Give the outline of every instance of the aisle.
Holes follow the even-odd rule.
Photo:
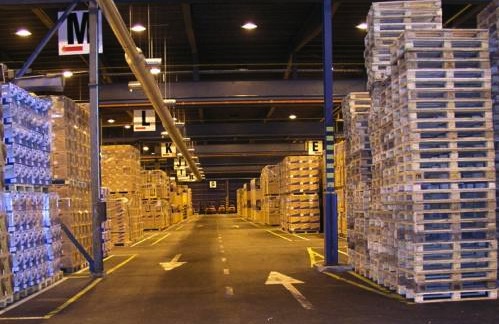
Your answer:
[[[481,302],[478,309],[476,302],[456,304],[413,305],[405,303],[349,274],[333,277],[320,273],[311,267],[311,261],[321,256],[322,238],[316,234],[291,235],[274,228],[260,226],[232,216],[205,216],[176,226],[164,232],[149,233],[145,239],[133,247],[115,249],[113,256],[106,263],[106,270],[111,271],[104,280],[90,284],[84,272],[53,289],[0,316],[1,322],[54,323],[282,323],[418,323],[431,321],[435,323],[455,323],[460,321],[489,323],[499,319],[499,302]],[[68,283],[78,282],[79,288],[73,293],[65,292],[65,299],[54,295]]]

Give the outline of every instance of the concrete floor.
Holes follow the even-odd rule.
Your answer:
[[[330,276],[319,272],[310,266],[313,261],[320,261],[322,250],[322,238],[316,234],[291,235],[274,228],[259,226],[232,216],[203,216],[175,226],[164,232],[148,233],[147,239],[133,247],[114,249],[112,257],[106,261],[106,268],[109,273],[103,281],[91,281],[84,272],[70,277],[55,287],[13,308],[9,308],[0,314],[0,321],[8,323],[191,323],[428,323],[499,323],[499,302],[493,301],[429,304],[421,305],[411,304],[348,273]],[[271,272],[277,272],[303,282],[290,285],[279,284],[265,285]]]

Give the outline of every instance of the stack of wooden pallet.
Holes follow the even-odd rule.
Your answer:
[[[339,140],[334,146],[335,157],[334,164],[334,188],[337,195],[338,228],[338,234],[342,237],[347,237],[347,225],[346,202],[346,192],[345,188],[346,184],[346,163],[345,140]]]
[[[161,230],[171,225],[171,210],[169,198],[170,192],[170,180],[168,176],[164,171],[158,170],[149,170],[147,171],[142,171],[141,175],[143,182],[141,186],[142,206],[144,229],[147,230]]]
[[[319,199],[321,172],[321,159],[317,156],[288,156],[279,164],[280,176],[280,188],[281,198],[280,202],[281,218],[281,225],[284,230],[291,232],[318,232],[320,229],[320,216]]]
[[[368,249],[368,239],[369,217],[368,213],[369,209],[371,181],[371,169],[372,161],[370,144],[368,134],[368,118],[371,107],[371,100],[368,93],[360,92],[351,93],[345,97],[342,103],[342,109],[345,128],[345,163],[346,165],[345,198],[347,202],[348,235],[349,253],[350,261],[360,273],[366,274],[369,268],[368,263],[369,256]]]
[[[102,244],[103,256],[105,257],[109,256],[111,252],[114,245],[112,239],[112,223],[111,218],[107,217],[106,221],[103,222],[101,226],[102,230]],[[101,187],[101,198],[103,202],[107,203],[109,196],[109,189],[105,187]]]
[[[260,181],[262,193],[262,202],[263,220],[266,225],[280,225],[279,206],[280,202],[279,193],[279,167],[276,165],[268,165],[263,168],[261,172]]]
[[[102,185],[110,189],[108,204],[112,207],[108,209],[108,216],[111,220],[112,224],[112,234],[114,245],[128,245],[140,239],[143,235],[143,226],[141,196],[140,192],[142,180],[141,179],[140,154],[138,150],[134,147],[129,145],[113,145],[109,146],[101,146],[101,153]],[[113,204],[117,208],[112,208]]]
[[[442,13],[440,0],[419,0],[417,1],[406,1],[384,2],[373,3],[367,17],[368,33],[365,39],[365,63],[368,75],[368,89],[372,86],[374,82],[383,80],[390,75],[390,46],[404,30],[442,29]]]
[[[251,179],[250,182],[250,220],[257,223],[263,223],[262,202],[262,193],[260,183],[260,178],[256,179]]]
[[[499,23],[499,0],[494,0],[477,16],[478,28],[489,30],[489,49],[491,64],[492,91],[493,113],[495,152],[495,159],[496,171],[499,166],[499,29],[498,31]],[[496,188],[496,213],[499,212],[499,188]],[[499,172],[496,172],[496,183],[499,183]]]
[[[53,103],[51,112],[52,124],[52,153],[51,157],[52,171],[52,185],[50,190],[59,195],[60,214],[61,220],[68,227],[85,249],[91,253],[92,249],[92,216],[90,182],[90,149],[89,126],[89,104],[77,104],[70,99],[62,96],[54,96],[50,98]],[[70,240],[64,234],[63,241],[63,247],[62,268],[69,273],[79,269],[86,265],[86,260],[78,251]]]
[[[490,63],[488,59],[488,33],[483,30],[443,30],[439,31],[407,31],[400,36],[392,50],[392,85],[391,100],[393,112],[394,155],[396,163],[393,175],[385,193],[390,202],[398,237],[397,253],[394,266],[398,271],[398,291],[420,302],[439,300],[460,300],[474,298],[496,298],[497,243],[495,233],[495,175],[491,97]]]
[[[238,215],[242,217],[243,203],[243,188],[240,188],[236,190],[236,197],[237,211]]]

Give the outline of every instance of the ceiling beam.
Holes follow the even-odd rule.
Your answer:
[[[125,3],[151,3],[174,4],[186,3],[195,4],[212,4],[214,0],[116,0],[116,4]],[[2,0],[0,5],[19,5],[17,6],[26,5],[49,5],[66,4],[70,2],[70,0]],[[322,3],[322,0],[261,0],[257,1],[253,0],[238,0],[237,2],[242,4],[269,3],[281,3],[285,4],[292,3],[302,3],[306,2],[311,3]],[[490,0],[443,0],[445,4],[483,4],[490,3]],[[363,0],[347,0],[351,3],[370,3],[373,1]]]
[[[284,73],[284,79],[288,80],[292,72],[294,57],[296,53],[297,53],[306,45],[312,40],[316,38],[322,31],[323,27],[323,23],[320,18],[322,10],[322,6],[317,6],[319,7],[314,8],[312,12],[309,16],[305,21],[297,35],[290,46],[291,50],[288,56],[288,60],[286,69]],[[341,4],[341,1],[334,1],[332,8],[332,16],[334,16],[338,9]]]
[[[182,3],[181,5],[183,16],[186,34],[191,48],[192,61],[193,67],[193,81],[199,81],[200,77],[199,76],[199,58],[197,45],[192,18],[192,10],[191,5],[186,3]]]
[[[445,22],[444,23],[444,27],[458,28],[465,23],[471,19],[475,18],[486,6],[486,4],[478,4],[474,6],[468,4],[461,10],[455,15],[449,19]]]
[[[198,109],[199,121],[202,123],[204,123],[204,108],[200,107]]]

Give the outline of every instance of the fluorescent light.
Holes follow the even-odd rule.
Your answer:
[[[28,30],[24,28],[20,28],[22,29],[18,29],[15,34],[18,36],[23,37],[27,37],[32,35],[32,33]]]
[[[363,30],[367,30],[368,26],[367,23],[363,22],[356,26],[356,28]]]
[[[144,152],[145,152],[149,151],[149,147],[147,146],[143,146],[143,148],[142,148]]]
[[[111,124],[115,123],[115,120],[111,118],[112,119],[108,119],[107,122]]]
[[[154,67],[150,69],[151,74],[156,75],[160,73],[161,71],[159,68],[155,67]]]
[[[188,147],[188,151],[193,152],[195,151],[195,148],[193,147],[189,148]]]
[[[168,132],[166,131],[164,131],[162,132],[161,133],[162,136],[167,136],[168,134]]]
[[[131,30],[135,32],[142,32],[146,30],[146,28],[141,24],[138,23],[133,26],[132,26]]]
[[[185,141],[190,141],[191,139],[192,138],[186,137],[182,139]]]
[[[245,24],[240,27],[247,30],[252,30],[257,28],[258,26],[252,22],[246,22]]]
[[[131,125],[125,125],[124,128],[126,129],[130,129],[131,127]]]
[[[293,120],[297,118],[297,116],[293,114],[291,114],[290,116],[289,114],[289,119]]]
[[[73,76],[73,72],[66,70],[68,71],[65,71],[64,70],[63,75],[65,78],[69,78]]]
[[[152,151],[151,155],[155,155],[157,153],[153,152]]]

